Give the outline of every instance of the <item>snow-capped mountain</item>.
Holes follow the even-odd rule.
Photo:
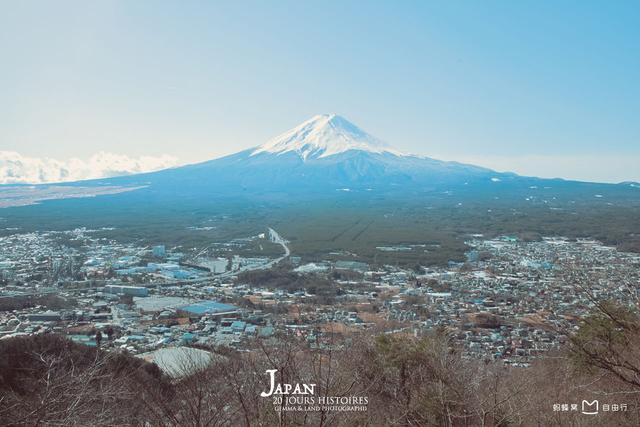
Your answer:
[[[303,160],[323,158],[353,150],[357,150],[372,153],[388,153],[399,156],[404,154],[392,148],[380,140],[370,135],[344,118],[335,114],[317,115],[294,128],[272,139],[254,150],[251,154],[267,153],[280,154],[292,152],[298,154]]]
[[[174,190],[181,195],[191,194],[197,196],[232,194],[256,194],[262,196],[270,194],[327,194],[346,189],[350,192],[365,191],[369,194],[415,192],[472,183],[480,180],[489,185],[498,181],[490,179],[499,176],[502,184],[512,175],[502,174],[480,167],[404,154],[369,134],[344,118],[334,114],[316,116],[261,145],[224,157],[201,163],[150,173],[99,181],[97,183],[146,185],[149,190],[167,194]]]
[[[65,184],[69,186],[104,186],[110,188],[129,188],[135,191],[110,196],[134,205],[160,201],[170,206],[188,202],[198,204],[204,201],[244,199],[251,202],[304,203],[318,201],[325,203],[342,203],[346,200],[358,200],[364,203],[382,202],[402,206],[403,201],[440,200],[458,206],[464,200],[489,200],[492,205],[508,200],[552,200],[556,197],[565,197],[594,199],[594,194],[603,195],[616,186],[524,177],[511,173],[501,173],[473,165],[444,161],[402,153],[377,139],[342,117],[330,114],[316,116],[261,145],[224,157],[200,163],[153,172]],[[631,191],[637,189],[626,184],[625,189]],[[544,195],[536,193],[537,189],[544,189]]]

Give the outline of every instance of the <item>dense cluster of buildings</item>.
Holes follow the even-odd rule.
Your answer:
[[[243,257],[228,250],[223,257],[196,251],[186,252],[163,246],[139,247],[93,237],[92,230],[79,229],[65,232],[15,234],[0,238],[0,338],[36,333],[59,332],[80,343],[150,355],[163,348],[224,346],[248,349],[257,338],[273,339],[281,333],[300,335],[314,346],[331,346],[337,339],[361,332],[422,334],[437,328],[447,334],[471,357],[498,359],[516,366],[525,366],[535,357],[562,344],[579,319],[590,312],[596,300],[614,300],[624,304],[638,295],[640,255],[620,252],[592,240],[545,239],[533,242],[521,242],[511,236],[488,240],[477,234],[470,239],[466,262],[451,262],[447,267],[412,269],[386,265],[372,266],[356,259],[304,261],[292,256],[287,262],[294,274],[330,280],[334,291],[329,300],[319,300],[318,292],[308,289],[270,288],[254,283],[243,283],[236,273],[270,267],[278,260],[268,256]],[[379,247],[381,251],[410,251],[415,246]],[[243,240],[235,240],[228,248],[241,247]]]

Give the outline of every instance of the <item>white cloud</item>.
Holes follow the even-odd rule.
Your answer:
[[[178,165],[178,159],[170,155],[132,157],[105,152],[100,152],[85,160],[74,158],[62,161],[50,158],[27,157],[13,151],[0,151],[0,184],[7,184],[28,183],[33,184],[74,181],[110,177],[152,171],[172,167]]]

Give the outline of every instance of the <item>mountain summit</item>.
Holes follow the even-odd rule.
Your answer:
[[[335,114],[317,115],[294,128],[277,136],[254,150],[251,155],[256,155],[260,153],[269,153],[280,154],[292,152],[300,156],[303,160],[323,158],[354,150],[380,154],[387,153],[397,156],[403,156],[401,152],[392,148],[380,140],[372,136],[344,118]]]

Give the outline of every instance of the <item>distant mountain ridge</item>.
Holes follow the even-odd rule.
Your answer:
[[[168,155],[132,157],[101,151],[86,159],[72,158],[63,161],[45,157],[34,157],[24,156],[16,152],[8,151],[0,151],[0,185],[7,184],[49,184],[65,182],[72,182],[90,179],[95,179],[161,170],[177,165],[177,158]]]

